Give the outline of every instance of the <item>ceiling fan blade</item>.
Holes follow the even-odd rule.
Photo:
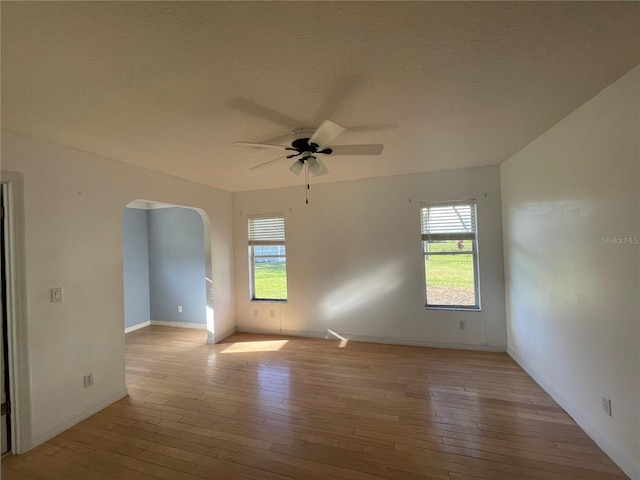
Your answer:
[[[331,155],[379,155],[382,153],[384,146],[383,144],[356,144],[354,145],[338,145],[330,147],[332,151]]]
[[[398,128],[398,124],[372,124],[368,125],[364,125],[352,126],[345,127],[348,133],[355,132],[373,132],[393,130]]]
[[[317,144],[319,149],[323,148],[339,135],[345,131],[345,129],[339,125],[329,120],[325,120],[315,132],[308,142],[310,144]]]
[[[324,163],[319,159],[311,159],[308,164],[309,172],[310,176],[320,176],[329,173],[329,171]]]
[[[261,168],[267,166],[276,162],[283,159],[287,158],[286,154],[285,156],[279,157],[272,160],[270,160],[249,168],[249,170],[253,170]]]
[[[237,110],[259,118],[291,128],[296,128],[302,123],[297,119],[281,113],[245,98],[237,96],[229,101],[229,106]]]
[[[324,100],[314,119],[315,125],[319,124],[323,119],[332,118],[338,109],[347,103],[347,100],[355,94],[360,88],[364,81],[364,76],[359,74],[352,74],[341,77],[326,93]]]
[[[290,145],[291,140],[290,139],[291,136],[290,131],[289,133],[282,135],[281,135],[267,139],[265,139],[257,143],[270,144],[286,144]]]
[[[239,146],[246,146],[256,148],[282,148],[280,149],[286,148],[285,146],[281,145],[265,143],[242,142],[235,142],[232,144]]]

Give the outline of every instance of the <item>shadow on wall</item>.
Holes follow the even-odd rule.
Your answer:
[[[213,296],[210,231],[209,219],[205,212],[199,209],[143,200],[137,200],[128,204],[124,210],[122,219],[123,235],[123,275],[125,314],[125,333],[153,324],[180,327],[208,329],[208,341],[214,338],[213,313]]]

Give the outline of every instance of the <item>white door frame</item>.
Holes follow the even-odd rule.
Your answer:
[[[24,240],[23,184],[22,175],[10,172],[1,172],[1,182],[3,186],[4,219],[7,301],[7,332],[9,383],[11,407],[11,453],[16,454],[24,453],[31,448],[30,425],[30,402],[27,331],[25,309],[26,304]]]

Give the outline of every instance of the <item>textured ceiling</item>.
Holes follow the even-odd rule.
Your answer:
[[[316,127],[325,118],[351,128],[336,143],[385,143],[385,151],[378,157],[330,157],[325,161],[331,172],[313,182],[327,182],[500,163],[640,62],[640,4],[633,2],[194,2],[1,2],[2,127],[10,131],[52,141],[186,179],[232,191],[299,185],[303,181],[288,171],[290,160],[252,171],[250,167],[280,155],[279,151],[234,147],[233,141],[284,141],[294,127]]]

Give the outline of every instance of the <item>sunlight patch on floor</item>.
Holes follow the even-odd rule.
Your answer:
[[[258,352],[279,351],[289,340],[271,340],[269,341],[238,342],[237,342],[230,345],[219,353],[241,353]]]

